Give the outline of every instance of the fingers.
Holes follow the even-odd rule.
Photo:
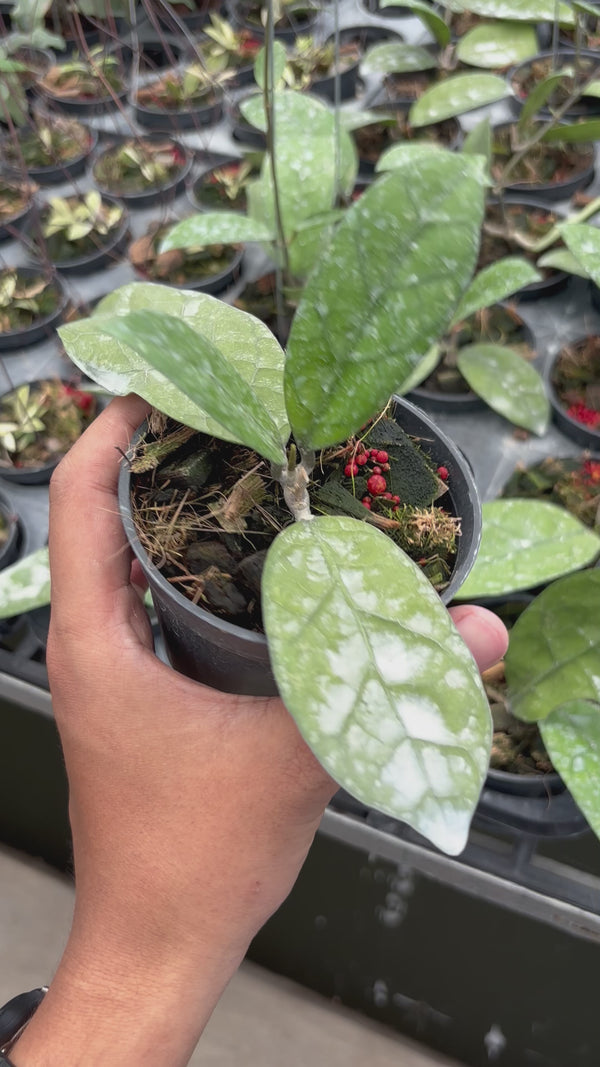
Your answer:
[[[504,625],[494,613],[482,607],[471,605],[462,605],[449,609],[452,619],[463,639],[469,648],[480,670],[484,671],[503,658],[508,644],[508,634]]]
[[[149,406],[138,397],[131,395],[113,400],[71,449],[53,476],[50,488],[50,530],[49,543],[52,580],[52,611],[54,623],[72,632],[92,632],[95,625],[102,626],[119,605],[119,591],[129,589],[131,558],[118,509],[117,484],[122,451],[126,450],[134,431],[148,413]]]

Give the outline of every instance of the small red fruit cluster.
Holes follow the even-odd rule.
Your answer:
[[[369,450],[360,442],[355,451],[353,460],[344,467],[344,475],[348,477],[355,477],[363,467],[369,465],[371,469],[367,482],[368,494],[363,497],[361,501],[366,508],[370,510],[374,498],[379,498],[391,502],[392,510],[396,510],[400,502],[400,498],[388,491],[385,474],[391,470],[387,451],[374,448]]]
[[[94,396],[90,393],[76,388],[67,384],[63,386],[64,392],[82,412],[84,414],[89,414],[92,409],[94,402]]]
[[[574,403],[567,410],[567,415],[583,425],[587,425],[593,430],[600,428],[600,412],[588,407],[583,403]]]

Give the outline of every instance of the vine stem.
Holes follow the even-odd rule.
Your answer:
[[[275,154],[274,65],[274,23],[273,0],[268,0],[267,8],[265,70],[263,96],[265,109],[267,150],[269,158],[273,190],[276,239],[276,247],[279,253],[284,275],[288,280],[290,276],[289,254],[283,224]]]

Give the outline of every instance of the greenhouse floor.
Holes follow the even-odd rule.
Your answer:
[[[191,1067],[303,1067],[314,1064],[330,1067],[387,1067],[460,1067],[456,1062],[432,1053],[353,1013],[251,963],[244,963],[223,997],[191,1061]],[[21,854],[0,846],[0,1005],[19,992],[48,980],[57,962],[68,931],[73,898],[72,885],[65,877]]]

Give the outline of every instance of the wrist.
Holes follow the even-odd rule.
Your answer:
[[[104,1067],[108,1061],[112,1067],[182,1067],[186,1064],[222,992],[241,962],[243,952],[217,946],[207,946],[202,961],[170,948],[157,952],[153,961],[135,956],[119,942],[111,944],[90,930],[80,933],[75,930],[70,939],[55,977],[42,1004],[9,1053],[14,1067]]]

